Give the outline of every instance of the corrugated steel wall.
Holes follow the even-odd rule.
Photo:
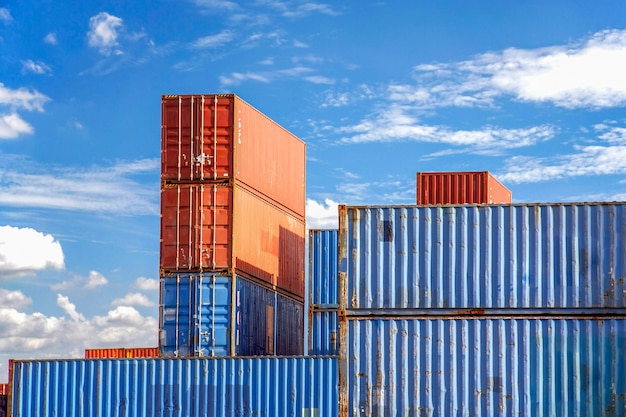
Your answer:
[[[132,417],[172,417],[293,416],[337,416],[337,358],[305,357],[271,358],[252,358],[131,359],[101,360],[15,361],[14,388],[12,403],[14,417],[36,416],[41,417],[63,416],[68,417],[80,416],[99,417],[121,416]]]
[[[309,346],[311,355],[334,355],[338,354],[337,345],[337,332],[338,324],[337,320],[338,296],[337,270],[338,230],[331,230],[311,229],[309,233],[309,329]]]
[[[626,203],[573,203],[484,206],[452,206],[340,207],[340,227],[345,228],[346,238],[339,255],[341,271],[347,274],[345,300],[349,309],[426,308],[475,309],[504,308],[623,309],[626,305]]]
[[[511,192],[487,171],[479,172],[417,172],[416,177],[416,204],[421,205],[435,205],[446,204],[450,205],[471,204],[509,204],[513,201]]]
[[[158,347],[145,347],[143,348],[137,347],[135,348],[99,348],[85,349],[85,358],[128,358],[151,357],[158,357]]]
[[[622,318],[448,318],[427,318],[412,318],[358,319],[348,320],[346,356],[347,384],[343,386],[349,416],[553,416],[557,417],[584,416],[626,416],[626,320]]]

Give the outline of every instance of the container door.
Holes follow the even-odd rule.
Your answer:
[[[195,310],[194,319],[194,327],[195,333],[192,337],[195,354],[192,356],[226,356],[230,355],[229,340],[231,322],[230,311],[230,293],[231,281],[230,276],[213,275],[199,276],[195,285],[194,306]]]
[[[192,303],[192,280],[186,277],[174,276],[173,277],[161,278],[161,308],[160,331],[160,351],[162,356],[189,356],[190,352],[190,333],[193,333],[193,323],[191,307]]]

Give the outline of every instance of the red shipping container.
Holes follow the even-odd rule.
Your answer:
[[[304,246],[305,222],[239,185],[233,185],[200,183],[196,184],[172,184],[163,186],[161,192],[161,222],[160,263],[161,273],[198,272],[234,272],[264,283],[271,288],[285,291],[302,300],[304,293]]]
[[[512,193],[486,170],[481,172],[418,172],[416,192],[418,205],[436,205],[449,204],[453,205],[466,204],[512,204]]]
[[[9,391],[9,384],[7,383],[0,383],[0,395],[8,395]]]
[[[168,95],[162,97],[162,182],[194,182],[234,180],[262,195],[276,205],[285,209],[301,219],[305,218],[305,143],[234,94],[219,95]]]
[[[85,349],[85,359],[96,359],[119,358],[133,358],[154,357],[158,357],[158,347],[152,347],[148,348],[105,348]]]

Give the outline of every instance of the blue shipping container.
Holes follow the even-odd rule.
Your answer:
[[[295,355],[302,354],[304,313],[302,303],[291,299],[241,277],[215,273],[193,274],[168,274],[161,277],[160,328],[159,346],[161,355],[166,357],[217,356]]]
[[[161,417],[304,416],[337,416],[337,358],[292,357],[274,358],[258,358],[115,359],[28,361],[15,361],[12,400],[12,417],[90,416]]]
[[[311,229],[309,233],[309,300],[308,331],[310,355],[334,355],[338,354],[337,345],[337,332],[338,326],[337,319],[338,297],[337,266],[338,230],[327,230]]]
[[[569,203],[561,204],[473,205],[459,206],[403,206],[339,207],[339,257],[340,303],[346,309],[368,314],[368,310],[395,309],[506,309],[522,308],[537,309],[606,309],[626,309],[626,203]]]
[[[559,318],[504,318],[458,318],[356,319],[347,321],[346,339],[339,369],[340,393],[340,417],[440,416],[542,416],[563,417],[626,416],[626,318]]]

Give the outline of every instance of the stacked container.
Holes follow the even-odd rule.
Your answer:
[[[340,416],[452,415],[529,416],[567,416],[626,415],[626,234],[626,203],[573,203],[567,204],[464,205],[460,206],[399,206],[339,207],[339,390]]]
[[[161,278],[160,351],[165,356],[197,356],[301,354],[303,333],[305,200],[305,144],[300,140],[235,95],[177,95],[162,97],[162,164],[160,274]]]
[[[416,177],[416,205],[432,205],[451,204],[455,205],[466,204],[510,204],[512,200],[512,193],[492,175],[487,171],[477,172],[417,172]]]

